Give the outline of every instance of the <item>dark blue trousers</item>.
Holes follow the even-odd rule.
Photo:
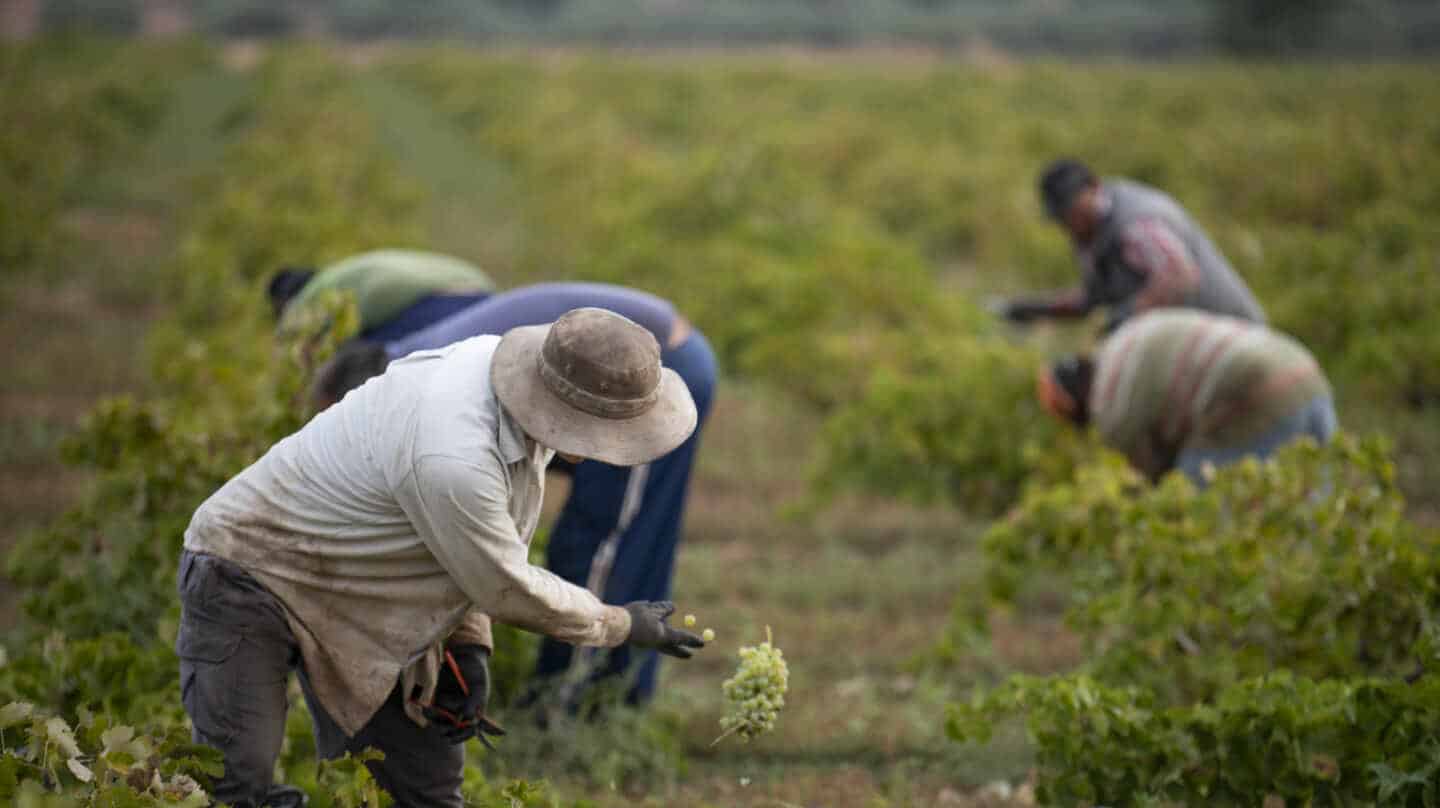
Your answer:
[[[619,467],[589,460],[574,466],[572,491],[548,540],[547,568],[572,583],[592,589],[606,604],[621,605],[634,600],[669,600],[689,478],[718,377],[714,354],[702,334],[696,330],[677,348],[662,353],[662,364],[676,371],[686,383],[698,409],[699,419],[695,432],[675,450],[647,466]],[[660,661],[655,651],[635,651],[626,646],[614,649],[583,649],[546,638],[542,644],[536,674],[552,683],[578,676],[584,684],[626,674],[636,677],[626,695],[627,703],[641,704],[653,695]],[[566,697],[573,702],[581,695],[579,690],[566,688]]]

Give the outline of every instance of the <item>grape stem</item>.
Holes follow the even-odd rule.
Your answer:
[[[712,748],[719,744],[722,740],[738,731],[743,725],[738,723],[737,723],[725,731],[712,742],[708,747]]]

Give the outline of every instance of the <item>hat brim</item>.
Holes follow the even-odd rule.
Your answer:
[[[685,383],[675,371],[662,367],[657,403],[641,415],[627,419],[613,419],[589,414],[564,402],[544,385],[536,364],[550,324],[513,328],[503,336],[491,361],[491,382],[504,407],[529,436],[560,453],[593,459],[619,466],[633,466],[650,462],[677,448],[693,433],[698,421],[697,410]]]

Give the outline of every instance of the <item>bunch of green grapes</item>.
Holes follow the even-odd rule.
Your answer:
[[[773,646],[769,627],[766,628],[766,642],[756,646],[748,646],[739,648],[740,664],[735,674],[723,683],[722,690],[727,702],[727,711],[720,721],[723,732],[716,742],[731,734],[737,734],[744,740],[772,731],[779,712],[784,705],[784,696],[788,688],[788,669],[781,650]]]

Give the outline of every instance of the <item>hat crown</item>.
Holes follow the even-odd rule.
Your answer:
[[[661,378],[661,362],[658,342],[649,331],[623,316],[599,308],[581,308],[568,312],[557,319],[547,333],[537,360],[539,373],[546,387],[565,403],[589,414],[614,419],[634,418],[653,407],[658,397]]]

